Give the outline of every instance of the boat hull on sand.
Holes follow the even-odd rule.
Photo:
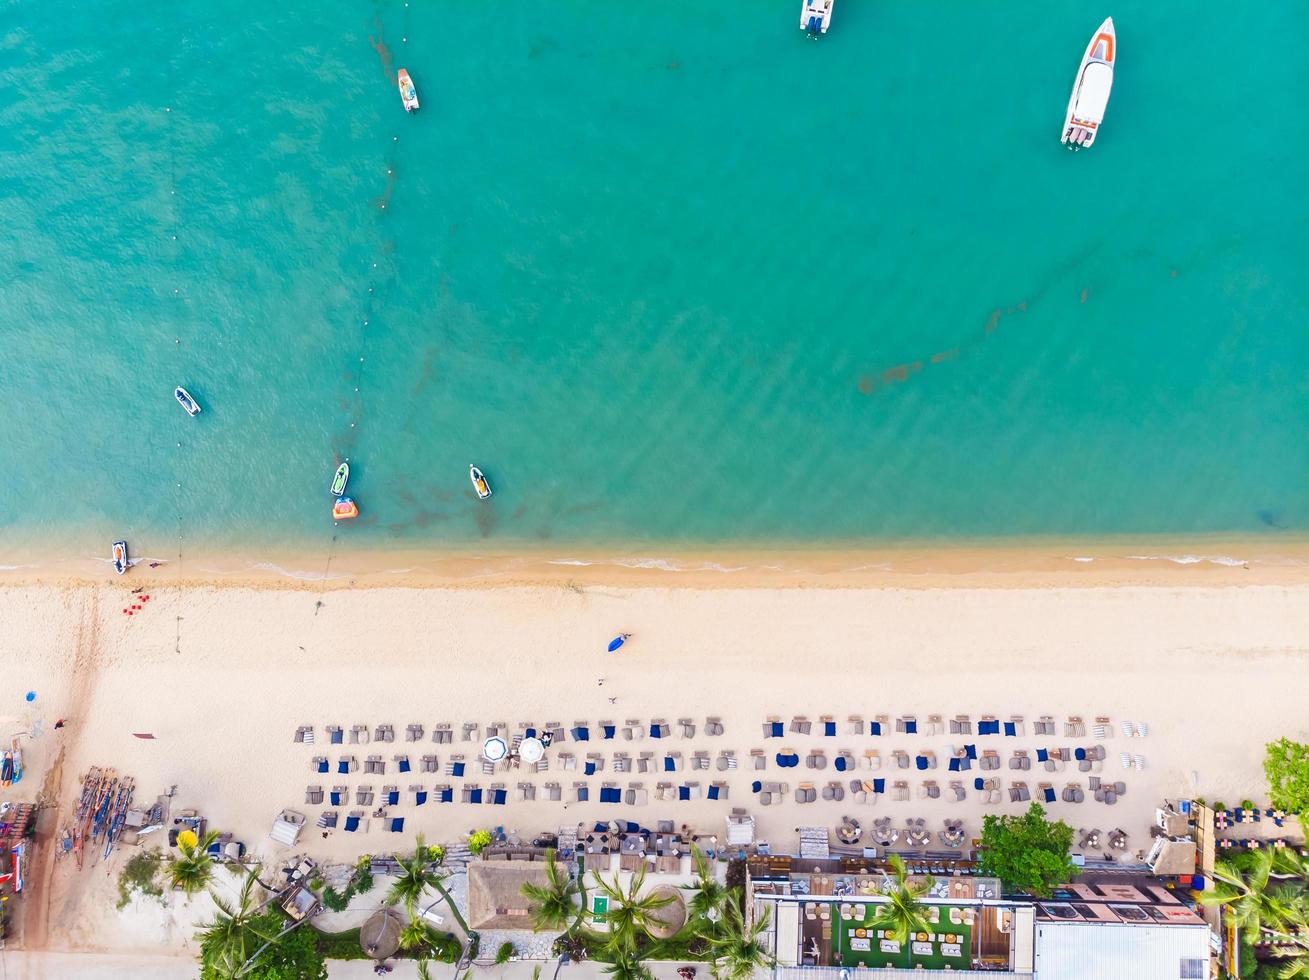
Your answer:
[[[1111,91],[1116,60],[1116,35],[1112,18],[1107,18],[1097,30],[1088,45],[1076,76],[1067,108],[1065,121],[1061,134],[1061,143],[1074,149],[1090,147],[1097,136]]]

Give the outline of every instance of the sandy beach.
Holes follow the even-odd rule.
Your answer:
[[[305,832],[299,846],[321,860],[408,847],[415,833],[446,842],[475,827],[500,825],[527,834],[623,813],[648,823],[666,817],[715,834],[730,806],[747,807],[759,821],[759,835],[786,850],[799,824],[832,824],[842,815],[959,818],[975,833],[985,812],[1017,810],[1020,803],[986,807],[972,790],[964,803],[918,798],[922,778],[948,782],[944,759],[958,736],[847,736],[848,715],[1021,714],[1029,721],[1025,738],[973,740],[1001,751],[1091,743],[1091,738],[1035,737],[1029,723],[1040,714],[1112,719],[1104,776],[1129,785],[1118,806],[1055,803],[1050,809],[1077,827],[1123,826],[1142,849],[1152,809],[1165,796],[1188,792],[1235,801],[1262,793],[1261,745],[1279,735],[1305,736],[1301,694],[1309,680],[1309,585],[1288,574],[1283,584],[1211,585],[1212,577],[1255,574],[1229,565],[1172,565],[1169,584],[1051,584],[899,588],[661,587],[569,581],[528,586],[322,589],[303,584],[174,586],[136,574],[114,582],[13,585],[0,590],[6,714],[11,731],[35,733],[24,745],[29,774],[11,796],[55,802],[66,818],[82,771],[99,764],[135,777],[141,801],[177,787],[174,807],[195,807],[270,862],[287,853],[267,838],[270,821],[285,806],[307,813],[311,826],[320,809],[303,805],[306,785],[400,785],[405,834],[387,834],[375,818],[366,834]],[[640,812],[592,803],[515,802],[516,783],[559,781],[566,801],[579,772],[469,774],[462,782],[507,784],[509,805],[411,805],[407,786],[460,780],[395,770],[392,755],[461,752],[472,762],[478,746],[457,741],[462,722],[590,722],[613,721],[692,718],[701,726],[707,715],[722,716],[724,736],[562,745],[567,752],[682,752],[686,771],[645,775],[599,772],[587,782],[644,780],[652,799]],[[35,947],[75,948],[176,946],[185,930],[107,930],[119,854],[109,867],[38,861],[24,939]],[[850,801],[758,807],[750,793],[749,751],[767,748],[770,766],[761,778],[823,785],[839,773],[775,768],[773,754],[782,748],[881,752],[933,750],[942,761],[937,772],[883,770],[875,775],[908,781],[911,799],[858,807]],[[657,802],[655,782],[727,779],[729,801]],[[761,738],[764,718],[835,715],[841,734]],[[394,725],[395,745],[327,747],[326,725]],[[736,772],[689,772],[691,752],[727,750],[743,760]],[[404,744],[405,725],[454,724],[455,745]],[[388,762],[384,776],[335,775],[336,758],[376,753]],[[1074,770],[1048,775],[1038,767],[1023,778],[1063,786],[1087,778]],[[1123,718],[1148,723],[1149,737],[1126,740],[1116,728]],[[1145,770],[1120,771],[1117,756],[1123,749],[1145,756]],[[606,653],[606,642],[620,630],[634,635],[620,653]],[[316,726],[317,745],[292,743],[301,724]],[[151,597],[134,616],[124,615],[138,585]],[[310,759],[328,754],[334,772],[312,773]],[[43,836],[58,825],[46,816]]]

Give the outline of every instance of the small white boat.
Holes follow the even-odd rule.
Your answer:
[[[130,565],[127,542],[123,540],[113,542],[112,548],[112,559],[115,572],[120,575],[124,574]]]
[[[402,68],[398,72],[398,86],[404,108],[411,113],[417,111],[419,107],[419,101],[416,93],[416,89],[409,74],[406,69]]]
[[[474,465],[470,465],[470,478],[479,499],[486,499],[492,496],[492,491],[487,480],[481,470]]]
[[[1060,142],[1074,149],[1090,147],[1096,138],[1111,93],[1116,55],[1116,37],[1112,18],[1107,18],[1099,27],[1088,45],[1076,76],[1068,106]]]
[[[800,18],[800,28],[806,32],[811,38],[816,38],[821,34],[827,33],[830,23],[834,0],[803,0]]]
[[[190,416],[194,417],[201,413],[201,408],[185,388],[178,386],[174,392],[175,397],[179,403]]]

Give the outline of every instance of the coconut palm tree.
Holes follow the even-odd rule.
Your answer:
[[[211,891],[211,897],[217,911],[213,920],[198,933],[201,962],[207,974],[226,979],[238,977],[251,957],[264,946],[278,937],[278,931],[266,928],[257,921],[265,903],[257,899],[255,893],[260,867],[256,867],[248,872],[234,903]]]
[[[605,966],[603,972],[614,980],[654,980],[652,972],[634,955],[621,955]]]
[[[439,871],[439,849],[428,847],[421,835],[416,838],[415,855],[410,859],[399,859],[400,871],[387,896],[386,903],[393,906],[402,904],[412,919],[415,909],[423,894],[430,887],[438,887],[442,876]]]
[[[739,903],[734,894],[729,894],[722,907],[723,915],[721,926],[709,939],[714,958],[712,972],[716,980],[747,980],[757,972],[761,974],[773,966],[776,960],[767,950],[760,938],[768,927],[769,915],[766,909],[753,924],[747,926]]]
[[[633,874],[626,890],[621,886],[617,875],[610,881],[605,881],[597,871],[593,873],[599,893],[609,901],[605,917],[608,928],[607,944],[619,959],[634,959],[639,936],[642,932],[648,934],[652,913],[670,904],[674,899],[671,895],[641,894],[646,871],[642,868]]]
[[[554,849],[547,849],[545,856],[545,872],[547,880],[545,886],[525,881],[521,887],[521,894],[531,902],[531,914],[535,930],[543,932],[567,930],[582,916],[585,905],[585,897],[580,885],[571,878],[564,865],[556,863]],[[582,902],[574,901],[580,896]]]
[[[899,855],[892,854],[889,858],[895,888],[887,895],[888,901],[879,905],[871,925],[891,932],[891,937],[902,944],[906,944],[912,934],[929,931],[925,908],[919,900],[931,890],[934,881],[929,875],[916,885],[910,884],[905,863]]]
[[[694,843],[691,851],[696,878],[693,884],[682,886],[684,890],[694,893],[687,904],[689,918],[696,930],[705,933],[713,929],[714,925],[721,917],[724,906],[728,901],[730,893],[726,886],[719,881],[711,864]]]
[[[181,855],[172,860],[169,869],[170,880],[173,887],[182,890],[186,895],[191,896],[202,890],[211,880],[213,872],[213,859],[207,852],[208,848],[217,841],[219,834],[216,830],[208,830],[193,844],[187,839],[179,839],[178,846]]]
[[[1249,872],[1243,873],[1229,861],[1221,858],[1215,862],[1213,889],[1198,894],[1197,898],[1202,904],[1226,907],[1228,916],[1247,942],[1252,943],[1258,940],[1261,930],[1266,927],[1275,929],[1287,920],[1291,910],[1287,906],[1299,889],[1289,884],[1269,886],[1269,878],[1276,864],[1289,869],[1288,859],[1275,857],[1273,850],[1263,849],[1252,852]]]

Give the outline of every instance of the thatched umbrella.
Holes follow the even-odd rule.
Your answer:
[[[651,912],[648,918],[648,931],[653,938],[662,940],[672,938],[687,922],[687,909],[680,890],[670,886],[660,886],[652,891],[652,896],[672,898],[669,903]]]
[[[371,916],[360,929],[360,944],[366,954],[374,959],[383,960],[395,954],[399,948],[399,939],[403,924],[400,916],[392,909],[383,909]]]

